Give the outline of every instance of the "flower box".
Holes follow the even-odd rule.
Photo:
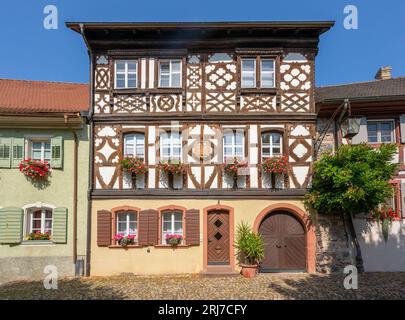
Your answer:
[[[45,161],[35,160],[33,160],[29,158],[24,160],[20,162],[19,167],[20,172],[22,172],[25,176],[35,180],[46,180],[48,177],[50,172],[49,163]]]
[[[368,218],[369,221],[374,222],[381,223],[382,232],[385,242],[387,242],[389,234],[389,230],[391,226],[393,221],[398,221],[401,219],[397,211],[392,208],[388,207],[384,207],[382,208],[378,208],[372,211]]]
[[[285,155],[281,157],[275,157],[267,158],[262,161],[262,171],[263,173],[272,174],[287,174],[288,172],[288,159]]]
[[[114,240],[120,245],[124,247],[129,246],[127,245],[132,245],[135,243],[135,239],[136,235],[131,235],[123,236],[125,235],[118,233],[120,234],[118,234],[114,236]]]
[[[187,170],[187,168],[185,165],[178,162],[160,162],[158,166],[159,170],[168,174],[177,175],[185,174]]]
[[[182,240],[182,236],[181,235],[171,234],[167,234],[165,238],[166,240],[166,244],[173,245],[171,246],[176,246],[180,244],[181,244]]]
[[[30,233],[25,239],[25,240],[32,241],[45,241],[43,240],[49,241],[51,238],[50,234],[48,232],[44,233],[38,231],[36,232]]]

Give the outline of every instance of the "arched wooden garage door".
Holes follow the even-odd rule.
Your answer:
[[[260,271],[265,272],[278,272],[287,271],[291,272],[296,271],[305,271],[306,267],[306,237],[304,229],[302,225],[291,213],[283,211],[275,211],[264,218],[259,228],[259,232],[263,237],[265,245],[265,256],[260,266]]]

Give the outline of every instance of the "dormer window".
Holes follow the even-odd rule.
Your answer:
[[[181,87],[181,60],[177,59],[179,60],[163,60],[159,61],[159,87]]]
[[[137,60],[115,60],[115,88],[118,89],[137,88]]]
[[[245,58],[241,59],[241,87],[244,88],[275,88],[275,59],[262,58],[258,57],[259,58]]]

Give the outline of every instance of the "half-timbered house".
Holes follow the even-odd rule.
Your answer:
[[[266,245],[261,271],[290,270],[315,271],[315,231],[301,200],[310,185],[316,118],[314,95],[314,61],[318,48],[319,36],[333,26],[332,22],[280,22],[175,23],[72,23],[66,25],[82,35],[90,56],[91,66],[91,92],[92,102],[90,116],[92,149],[90,153],[92,182],[90,190],[91,205],[90,228],[91,273],[95,275],[116,274],[124,272],[139,274],[166,273],[232,273],[238,269],[233,243],[236,226],[244,220],[264,236]],[[261,165],[267,158],[287,158],[288,172],[265,173]],[[122,161],[129,156],[144,162],[147,169],[146,173],[133,174],[123,170]],[[244,163],[235,179],[223,168],[234,159]],[[178,234],[183,238],[177,246],[167,245],[166,235]],[[136,238],[125,246],[120,245],[117,234],[132,235]],[[179,164],[177,174],[167,173],[164,163]]]

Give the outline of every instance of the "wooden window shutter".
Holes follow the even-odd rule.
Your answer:
[[[148,241],[150,245],[157,245],[158,243],[159,221],[158,214],[159,214],[157,210],[149,210],[148,232]]]
[[[185,230],[185,243],[188,245],[200,245],[200,214],[199,210],[195,209],[191,209],[186,211],[185,222],[186,225]]]
[[[405,143],[405,115],[401,115],[400,118],[400,132],[401,140],[400,138],[401,143]]]
[[[353,137],[351,142],[354,144],[367,143],[368,141],[367,123],[367,119],[368,118],[365,117],[361,118],[360,127],[358,134]]]
[[[12,158],[11,165],[13,168],[17,168],[22,160],[24,160],[24,138],[13,138],[12,141]]]
[[[138,235],[138,244],[143,246],[152,245],[158,245],[158,232],[159,228],[158,223],[158,211],[149,209],[151,210],[144,210],[139,212]]]
[[[106,210],[101,210],[97,212],[97,245],[100,246],[110,246],[111,244],[112,237],[111,233],[112,231],[112,227],[111,212]]]
[[[67,225],[68,209],[64,207],[58,207],[60,208],[55,208],[53,211],[53,222],[52,235],[51,240],[56,243],[67,243]]]
[[[10,168],[11,160],[11,138],[0,138],[0,167],[6,168]]]
[[[13,244],[22,242],[23,224],[23,212],[22,208],[10,207],[0,209],[0,243],[7,244]]]
[[[63,166],[63,139],[60,135],[51,139],[51,167],[54,168],[62,168]]]

